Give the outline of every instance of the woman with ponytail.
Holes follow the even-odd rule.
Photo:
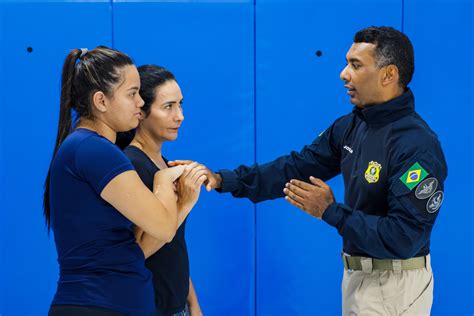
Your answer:
[[[190,200],[184,188],[176,193],[174,183],[183,173],[183,168],[170,168],[154,174],[152,192],[144,185],[131,163],[115,144],[117,133],[135,128],[138,124],[143,102],[139,94],[140,82],[138,71],[129,57],[121,52],[101,46],[89,51],[85,49],[74,49],[68,55],[63,65],[58,132],[53,157],[45,184],[44,201],[44,210],[47,226],[53,230],[60,270],[58,286],[49,312],[49,316],[88,316],[117,315],[146,316],[155,315],[152,280],[152,276],[144,264],[144,253],[135,241],[134,227],[138,227],[157,240],[168,242],[172,240],[177,228],[178,217],[183,216],[177,206],[180,200]],[[72,109],[76,112],[78,118],[74,129],[71,114]],[[198,173],[199,182],[206,178]]]

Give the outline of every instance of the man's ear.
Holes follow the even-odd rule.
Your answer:
[[[399,79],[399,73],[397,65],[391,64],[389,65],[385,67],[384,66],[385,70],[383,73],[382,80],[382,85],[385,86],[390,85],[388,84],[397,83],[398,85]]]
[[[107,111],[107,107],[108,103],[107,97],[105,95],[102,91],[98,91],[96,92],[95,92],[92,98],[93,107],[98,111],[101,113],[103,113]]]

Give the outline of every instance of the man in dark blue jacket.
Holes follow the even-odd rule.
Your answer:
[[[246,197],[255,202],[284,197],[291,204],[335,227],[343,239],[343,262],[345,267],[343,282],[343,315],[429,315],[432,303],[433,280],[430,262],[430,235],[444,196],[444,182],[447,176],[447,167],[441,147],[436,135],[415,111],[413,93],[407,86],[414,72],[414,56],[412,44],[403,33],[388,27],[369,27],[356,33],[353,44],[346,55],[347,64],[340,76],[355,107],[351,113],[338,119],[311,144],[301,150],[262,165],[241,166],[234,170],[220,170],[217,174],[209,171],[207,187],[231,193],[236,197]],[[345,186],[344,203],[335,203],[331,188],[323,182],[342,173]]]

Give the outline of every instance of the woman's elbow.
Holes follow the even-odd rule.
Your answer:
[[[174,227],[170,225],[166,225],[166,228],[163,224],[152,231],[149,232],[150,236],[151,236],[158,241],[166,243],[169,243],[174,237],[176,233],[176,227]]]

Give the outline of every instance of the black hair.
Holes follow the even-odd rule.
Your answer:
[[[171,72],[164,68],[160,66],[154,65],[143,65],[137,68],[140,76],[140,95],[144,101],[144,105],[141,109],[145,114],[145,118],[149,115],[151,110],[151,106],[155,100],[156,94],[156,88],[160,87],[169,81],[176,81],[175,76]]]
[[[153,65],[143,65],[138,68],[140,79],[140,95],[144,101],[144,105],[141,109],[144,113],[146,118],[150,113],[152,104],[155,101],[157,88],[170,81],[176,81],[175,76],[169,71],[161,66]],[[135,133],[135,129],[127,132],[121,132],[117,133],[116,145],[123,149],[128,146],[134,137]]]
[[[55,156],[61,144],[70,133],[72,129],[72,120],[71,111],[74,110],[78,118],[85,118],[92,119],[93,96],[96,92],[101,91],[107,96],[112,96],[114,91],[114,87],[123,80],[122,70],[126,66],[134,64],[131,58],[125,54],[116,50],[103,46],[99,46],[92,50],[88,51],[85,49],[74,49],[66,56],[62,71],[60,105],[58,128],[55,145],[44,187],[43,204],[45,218],[47,227],[49,232],[50,226],[50,201],[49,196],[51,167]]]
[[[375,57],[378,67],[383,67],[392,64],[398,67],[399,74],[399,84],[402,88],[406,88],[412,78],[414,71],[414,50],[412,44],[407,36],[401,32],[391,27],[380,27],[370,26],[372,27],[365,28],[357,32],[354,37],[354,43],[368,43],[375,44]]]

